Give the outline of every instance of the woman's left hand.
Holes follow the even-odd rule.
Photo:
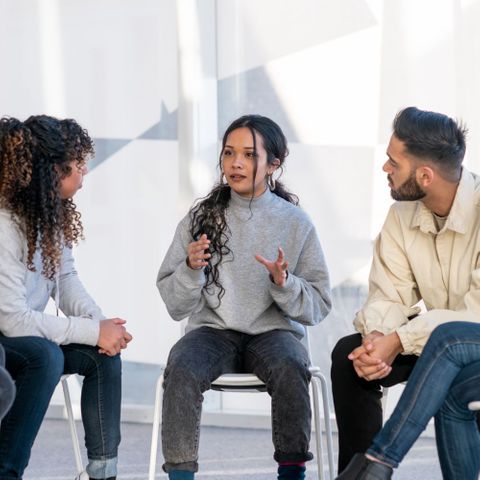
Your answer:
[[[278,247],[278,256],[276,261],[270,261],[266,259],[260,255],[255,255],[255,259],[260,263],[264,265],[270,274],[273,281],[276,285],[280,286],[284,286],[288,276],[288,261],[286,261],[283,249],[280,247]]]

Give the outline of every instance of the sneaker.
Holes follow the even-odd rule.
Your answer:
[[[75,480],[89,480],[89,477],[87,473],[86,472],[82,472],[81,474],[76,477],[75,476]]]

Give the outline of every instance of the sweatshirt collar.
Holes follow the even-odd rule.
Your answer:
[[[470,172],[463,168],[460,181],[457,190],[452,206],[443,230],[444,231],[448,229],[462,234],[466,233],[469,224],[472,217],[472,210],[474,206],[474,189],[475,191],[474,178]],[[427,233],[431,232],[436,233],[432,212],[420,201],[418,201],[416,210],[412,220],[412,227],[419,227],[421,231]]]
[[[230,205],[235,207],[245,209],[249,209],[253,210],[258,208],[262,208],[268,205],[273,201],[275,194],[272,193],[269,188],[266,188],[265,192],[259,196],[252,199],[248,197],[244,197],[238,194],[231,188],[231,194]]]

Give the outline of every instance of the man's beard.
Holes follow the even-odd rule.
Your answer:
[[[401,201],[412,201],[419,200],[425,197],[426,193],[421,189],[416,180],[414,171],[412,171],[409,177],[401,186],[396,189],[391,188],[391,195],[394,200]],[[389,174],[387,177],[391,184],[392,183]]]

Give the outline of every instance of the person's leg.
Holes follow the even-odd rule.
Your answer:
[[[118,446],[120,442],[121,371],[121,365],[120,354],[112,357],[99,353],[97,347],[75,344],[61,346],[65,357],[65,374],[77,373],[84,376],[81,399],[82,419],[85,431],[85,441],[88,459],[87,472],[91,479],[101,479],[114,478],[117,474],[117,468]]]
[[[0,421],[9,410],[14,400],[15,396],[15,386],[12,379],[10,375],[5,368],[5,353],[3,348],[0,343]]]
[[[0,336],[0,343],[5,350],[6,368],[16,383],[16,397],[10,410],[1,422],[0,435],[0,480],[21,479],[29,460],[32,446],[42,422],[52,395],[63,371],[64,363],[63,354],[59,346],[48,340],[37,337],[8,337]]]
[[[164,375],[164,387],[162,417],[162,445],[165,462],[162,468],[169,474],[170,478],[193,478],[193,473],[198,470],[198,454],[199,432],[203,393],[210,388],[211,382],[223,373],[237,371],[242,334],[232,331],[203,327],[189,332],[174,345],[169,355]]]
[[[437,446],[443,478],[447,480],[461,479],[466,480],[477,480],[480,472],[480,435],[477,427],[475,412],[468,410],[468,402],[480,399],[480,360],[463,368],[454,380],[447,397],[442,406],[435,416],[435,425]]]
[[[455,379],[461,370],[470,363],[478,361],[480,357],[480,325],[464,322],[452,322],[441,326],[434,330],[421,355],[412,373],[405,389],[392,415],[381,431],[375,438],[367,453],[393,467],[397,467],[432,417],[436,414],[444,402]]]
[[[340,339],[332,352],[332,364],[331,371],[332,387],[336,419],[338,427],[339,449],[338,471],[341,472],[349,463],[355,453],[364,453],[370,445],[375,435],[381,428],[383,419],[381,401],[382,394],[381,386],[388,387],[407,380],[418,357],[411,355],[405,356],[399,355],[394,361],[390,375],[381,381],[367,381],[358,377],[353,367],[352,361],[347,358],[349,353],[361,344],[362,338],[360,334],[355,334]]]
[[[311,427],[311,414],[309,390],[309,384],[310,378],[308,353],[303,345],[290,331],[275,330],[251,337],[245,349],[244,366],[245,370],[254,372],[265,384],[272,399],[272,433],[275,450],[274,459],[280,464],[279,471],[279,478],[302,478],[305,470],[304,463],[314,457],[309,451],[309,446]]]

